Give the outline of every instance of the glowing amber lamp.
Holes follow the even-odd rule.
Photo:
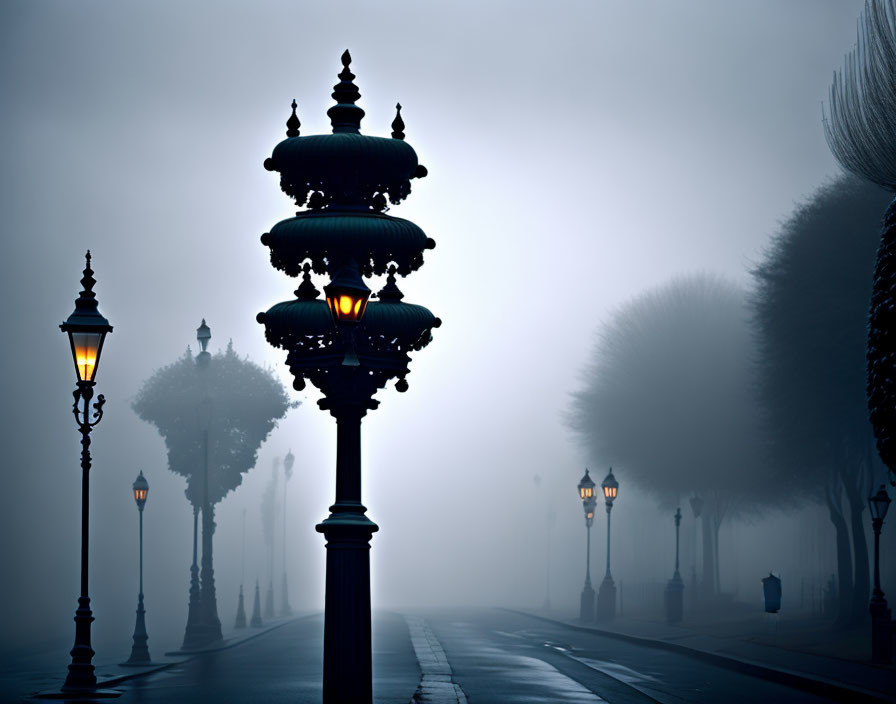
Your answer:
[[[146,501],[149,489],[147,480],[144,477],[141,470],[137,479],[133,484],[133,494],[139,510],[142,511]]]
[[[365,284],[357,269],[352,266],[344,266],[338,270],[330,284],[324,287],[327,302],[335,322],[339,323],[356,324],[362,320],[371,291]]]
[[[617,496],[618,488],[618,483],[613,474],[611,468],[607,476],[604,480],[601,485],[607,505],[611,505]]]
[[[590,477],[589,472],[586,468],[585,474],[580,481],[578,485],[578,489],[581,499],[584,501],[593,497],[595,484],[593,480]]]
[[[94,383],[106,334],[113,330],[107,319],[99,313],[95,294],[92,289],[95,282],[90,264],[91,258],[88,250],[86,257],[86,265],[81,283],[84,287],[75,303],[75,309],[66,321],[60,325],[61,330],[68,334],[74,363],[79,383]]]

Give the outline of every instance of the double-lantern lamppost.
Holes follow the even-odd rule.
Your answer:
[[[396,284],[396,275],[407,276],[423,265],[423,252],[436,244],[413,222],[384,214],[388,203],[395,205],[410,194],[410,180],[427,175],[414,150],[406,141],[399,105],[389,139],[359,133],[364,110],[355,103],[360,97],[346,50],[329,111],[333,134],[302,136],[294,100],[285,139],[276,146],[264,167],[280,174],[281,189],[307,210],[277,224],[260,239],[270,248],[272,265],[291,276],[304,276],[295,299],[277,304],[258,316],[270,344],[288,351],[287,360],[297,390],[303,389],[307,379],[324,394],[318,405],[333,415],[337,422],[336,497],[329,516],[316,527],[327,540],[323,683],[324,703],[369,704],[372,700],[369,542],[378,526],[368,518],[361,497],[361,419],[379,404],[372,396],[394,378],[397,392],[406,392],[411,352],[427,346],[440,320],[424,307],[402,302],[403,295]],[[363,280],[375,274],[388,276],[384,288],[374,295]],[[330,275],[323,300],[311,280],[311,272]]]
[[[146,631],[143,586],[143,512],[148,494],[149,486],[141,471],[133,484],[133,495],[138,508],[139,520],[139,584],[138,601],[132,650],[129,659],[123,666],[139,666],[151,664],[151,657],[147,647],[148,636]]]
[[[881,485],[877,493],[869,499],[869,504],[875,541],[874,564],[874,587],[869,606],[872,624],[872,663],[890,663],[892,659],[892,643],[893,639],[891,617],[891,612],[880,586],[879,553],[879,541],[881,529],[891,501],[886,491],[885,486]]]
[[[610,516],[613,503],[617,496],[619,485],[614,476],[611,469],[601,485],[604,496],[607,516],[607,541],[606,564],[606,574],[600,586],[597,599],[597,620],[602,621],[610,621],[615,617],[616,597],[616,590],[610,569]]]
[[[282,540],[283,554],[282,605],[281,612],[281,616],[288,616],[292,614],[292,610],[289,603],[288,592],[288,586],[286,560],[287,556],[286,544],[287,528],[286,530],[287,502],[286,497],[288,481],[291,479],[295,458],[290,449],[283,460],[284,472],[283,505],[283,536]]]
[[[578,484],[579,495],[582,501],[585,515],[586,533],[586,571],[584,587],[581,594],[580,607],[580,620],[584,622],[590,622],[594,620],[594,605],[595,593],[591,584],[590,569],[590,531],[593,524],[596,501],[594,494],[595,483],[590,477],[588,469]]]
[[[91,256],[88,250],[81,282],[83,289],[75,303],[75,310],[59,328],[68,334],[77,378],[74,396],[73,412],[81,437],[82,500],[81,531],[81,567],[80,594],[74,620],[76,625],[75,641],[71,653],[72,661],[62,690],[66,693],[76,694],[96,691],[96,678],[92,661],[94,654],[91,644],[91,625],[93,619],[88,591],[89,497],[89,474],[91,466],[90,443],[90,432],[102,419],[105,400],[103,394],[99,394],[91,412],[90,403],[93,397],[96,376],[105,337],[113,329],[106,318],[101,315],[93,288],[96,282],[90,265]]]
[[[683,617],[683,602],[684,584],[679,572],[679,534],[682,515],[679,507],[674,515],[675,525],[676,544],[675,555],[675,568],[673,576],[666,585],[665,592],[665,602],[666,618],[669,623],[680,623]]]

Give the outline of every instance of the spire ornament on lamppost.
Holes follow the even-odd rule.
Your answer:
[[[675,525],[676,544],[675,553],[675,568],[673,576],[669,581],[665,589],[665,602],[666,618],[669,623],[680,623],[683,617],[683,602],[684,584],[679,572],[679,537],[680,526],[682,515],[679,507],[674,515]]]
[[[145,625],[145,616],[143,586],[143,512],[149,489],[148,483],[141,470],[132,487],[134,498],[138,508],[139,522],[139,583],[138,602],[132,650],[128,661],[121,664],[125,666],[141,666],[153,663],[147,645],[148,637]]]
[[[360,98],[346,50],[333,96],[337,103],[329,109],[333,135],[291,136],[276,145],[264,168],[279,173],[281,189],[307,210],[277,224],[260,239],[270,248],[272,264],[290,276],[303,276],[294,300],[278,303],[257,318],[265,327],[267,342],[288,351],[287,363],[300,391],[308,380],[325,395],[317,404],[337,419],[336,496],[330,515],[316,527],[327,540],[323,702],[366,704],[372,701],[369,540],[379,527],[368,518],[361,500],[361,419],[380,403],[372,397],[395,377],[397,391],[406,391],[411,351],[420,350],[431,341],[431,330],[441,322],[424,307],[403,302],[394,275],[407,276],[423,265],[423,252],[436,244],[414,223],[384,214],[388,202],[395,206],[410,194],[410,180],[427,175],[412,147],[405,142],[403,121],[395,120],[391,139],[360,134],[363,111],[355,102]],[[373,301],[363,277],[388,274],[387,284]],[[323,301],[311,280],[311,272],[331,277]]]
[[[618,493],[618,484],[611,469],[601,485],[604,496],[607,516],[607,540],[606,563],[606,573],[599,589],[597,601],[597,621],[611,621],[615,617],[616,601],[616,588],[610,570],[610,516],[612,507]]]
[[[287,571],[287,557],[286,542],[287,530],[286,526],[287,504],[286,496],[288,483],[291,478],[295,458],[290,449],[283,460],[284,472],[283,497],[283,512],[282,516],[283,532],[282,541],[283,553],[282,564],[283,568],[282,589],[282,599],[281,616],[291,616],[292,610],[289,601]]]
[[[102,420],[105,398],[101,393],[92,405],[96,375],[105,338],[113,329],[106,318],[101,315],[93,288],[96,282],[91,267],[91,254],[87,251],[86,264],[81,281],[83,289],[75,303],[75,309],[59,329],[68,334],[77,378],[72,410],[81,436],[82,503],[81,510],[81,559],[80,594],[74,620],[76,625],[75,641],[71,653],[72,660],[62,691],[70,695],[97,694],[96,678],[92,661],[94,654],[91,644],[91,625],[93,619],[88,592],[89,495],[89,475],[92,463],[90,452],[90,431]]]
[[[872,662],[880,664],[889,664],[892,659],[892,631],[891,612],[880,585],[879,552],[879,541],[881,529],[891,501],[883,484],[876,494],[869,498],[869,504],[875,540],[874,565],[874,587],[869,606],[872,624]]]
[[[595,593],[592,586],[590,574],[590,533],[593,522],[596,504],[596,499],[594,495],[595,482],[590,477],[589,472],[586,467],[585,474],[580,481],[577,488],[582,501],[585,514],[586,532],[586,571],[584,587],[581,594],[580,605],[580,620],[584,622],[590,622],[594,620],[594,605]]]

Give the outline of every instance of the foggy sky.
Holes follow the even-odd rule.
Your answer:
[[[367,134],[388,135],[396,101],[402,102],[408,140],[430,172],[391,214],[412,220],[438,242],[422,269],[399,283],[408,301],[425,305],[445,321],[430,347],[414,355],[407,395],[388,388],[364,424],[364,503],[381,527],[372,549],[375,606],[441,602],[539,604],[544,590],[543,533],[548,501],[556,513],[553,566],[555,600],[572,602],[580,586],[582,521],[574,487],[586,464],[599,477],[607,470],[602,458],[584,457],[560,422],[602,319],[622,301],[675,275],[705,270],[748,284],[747,270],[795,203],[837,171],[822,133],[821,110],[833,71],[853,45],[862,0],[728,0],[443,3],[19,2],[0,9],[3,174],[5,343],[3,357],[5,471],[0,499],[0,554],[6,566],[0,597],[20,606],[12,632],[38,641],[55,627],[69,637],[78,584],[79,444],[70,409],[74,381],[67,342],[57,326],[72,311],[87,247],[92,250],[100,309],[116,328],[106,342],[97,387],[107,398],[106,417],[93,434],[91,585],[98,638],[132,624],[136,585],[136,513],[129,486],[141,469],[152,486],[146,510],[147,620],[152,648],[164,607],[176,633],[186,616],[191,521],[182,479],[167,471],[163,439],[129,409],[142,380],[184,352],[203,316],[211,326],[213,351],[233,340],[237,352],[272,366],[291,390],[283,353],[268,346],[254,314],[290,297],[297,283],[273,268],[258,236],[296,210],[261,163],[284,134],[291,99],[298,100],[303,135],[330,132],[326,113],[343,49],[351,49]],[[297,458],[289,496],[292,606],[317,609],[322,603],[324,548],[313,528],[333,499],[336,428],[309,389],[261,449],[258,466],[216,513],[216,571],[221,620],[231,623],[239,577],[240,515],[247,510],[248,539],[262,556],[258,505],[274,457],[292,449]],[[632,542],[652,504],[633,495],[619,467],[618,540]],[[265,568],[254,556],[246,560],[247,585]],[[536,472],[546,479],[538,493],[531,478]]]

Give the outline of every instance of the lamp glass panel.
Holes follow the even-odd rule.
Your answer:
[[[76,370],[79,381],[93,381],[95,375],[99,352],[99,348],[103,335],[98,332],[70,332]]]

